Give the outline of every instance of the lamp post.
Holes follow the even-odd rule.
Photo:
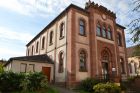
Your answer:
[[[112,77],[114,79],[112,79],[114,83],[115,80],[116,68],[112,68]]]

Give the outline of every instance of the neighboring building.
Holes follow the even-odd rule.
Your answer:
[[[128,66],[129,70],[129,75],[131,76],[135,76],[140,75],[140,56],[138,56],[134,55],[134,53],[136,46],[132,46],[134,47],[128,47],[127,50]]]
[[[0,60],[0,64],[4,65],[3,64],[7,62],[4,60]]]
[[[3,64],[3,62],[4,61],[0,60],[0,64]]]
[[[27,57],[30,56],[46,54],[47,55],[53,60],[54,64],[53,63],[54,68],[50,70],[54,70],[52,74],[54,75],[53,80],[57,83],[64,83],[68,86],[72,86],[76,84],[80,81],[87,78],[88,77],[100,78],[105,79],[110,79],[116,82],[120,82],[121,77],[125,77],[128,75],[127,70],[126,47],[125,42],[124,29],[126,28],[116,23],[116,15],[112,12],[106,8],[104,7],[89,1],[86,5],[85,9],[84,9],[72,4],[69,6],[59,15],[48,25],[36,36],[27,44]],[[14,62],[17,64],[22,64],[22,62]],[[37,66],[39,65],[35,65],[35,67]]]

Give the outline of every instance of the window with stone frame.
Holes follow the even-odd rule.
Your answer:
[[[52,45],[53,43],[53,31],[51,31],[50,34],[50,38],[49,45]]]
[[[132,66],[130,62],[129,64],[129,71],[131,75],[132,73]]]
[[[80,18],[79,25],[79,33],[80,35],[85,36],[86,34],[85,29],[86,31],[85,26],[85,20],[81,19]]]
[[[97,36],[101,36],[101,26],[99,22],[97,23],[96,34]]]
[[[26,63],[21,63],[20,66],[20,72],[22,73],[26,73],[27,65]]]
[[[61,52],[59,54],[59,64],[58,71],[59,73],[63,73],[64,69],[64,54],[65,53]]]
[[[102,32],[102,37],[107,38],[107,34],[105,25],[103,25]]]
[[[79,62],[80,60],[79,65],[79,71],[82,72],[86,72],[87,71],[86,64],[87,56],[85,51],[83,50],[81,50],[79,56]]]
[[[27,56],[29,56],[30,50],[31,49],[27,49]]]
[[[36,53],[38,53],[39,47],[39,42],[37,42],[36,45]]]
[[[122,46],[122,38],[120,33],[117,33],[117,38],[118,46]]]
[[[42,49],[46,48],[45,47],[45,37],[43,37],[42,40]]]
[[[134,66],[135,74],[137,74],[137,63],[134,63]]]
[[[60,26],[60,39],[64,38],[64,28],[65,30],[64,26],[64,22],[62,22]]]
[[[121,73],[124,74],[125,74],[125,70],[124,59],[122,58],[120,58],[120,63]]]
[[[34,52],[34,46],[32,46],[32,56]]]
[[[112,32],[110,27],[108,27],[107,32],[107,38],[111,40],[112,38]]]
[[[35,64],[29,64],[29,72],[35,72]]]

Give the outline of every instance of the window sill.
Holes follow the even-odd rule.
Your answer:
[[[106,37],[101,37],[103,36],[96,35],[96,36],[109,40],[114,41],[112,38],[110,39]]]
[[[84,34],[80,34],[79,32],[80,37],[81,36],[88,37]]]
[[[53,45],[53,43],[50,43],[49,46]]]
[[[120,47],[124,47],[122,45],[118,45]]]
[[[40,49],[42,50],[46,49],[44,48]]]
[[[86,70],[80,69],[79,72],[89,72]]]
[[[61,40],[65,37],[63,36],[58,39]]]
[[[127,74],[124,72],[122,73],[120,74],[122,75]]]

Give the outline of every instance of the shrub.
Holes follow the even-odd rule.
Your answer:
[[[121,93],[121,91],[120,87],[113,83],[104,83],[106,84],[102,83],[100,83],[96,85],[93,87],[94,92],[97,93]]]
[[[2,72],[4,73],[0,73],[0,90],[3,91],[12,91],[21,89],[22,88],[18,85],[20,85],[20,81],[22,81],[24,77],[23,75],[11,72]]]
[[[100,82],[96,79],[92,78],[88,78],[86,79],[81,81],[79,85],[80,90],[83,90],[88,92],[92,92],[93,90],[93,86],[99,83]]]
[[[1,73],[0,74],[0,91],[3,92],[7,92],[12,91],[10,92],[15,91],[21,91],[21,90],[25,91],[29,91],[38,90],[42,88],[47,88],[47,80],[46,76],[41,73],[38,72],[25,74],[23,73],[21,73],[17,74],[19,73],[7,72],[3,72]]]
[[[20,86],[22,87],[23,91],[31,91],[38,90],[42,88],[47,88],[47,77],[41,73],[35,72],[36,73],[32,73],[26,74],[24,79],[21,83]]]
[[[4,70],[2,64],[0,64],[0,73],[4,72]]]

